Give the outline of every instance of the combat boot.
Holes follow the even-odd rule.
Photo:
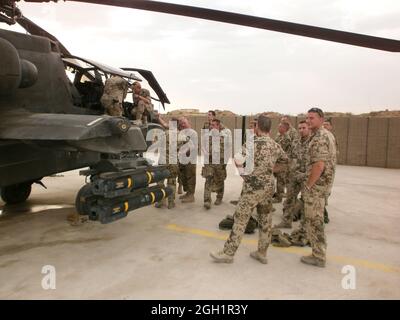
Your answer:
[[[211,203],[209,202],[205,202],[204,204],[204,208],[208,210],[211,208]]]
[[[224,251],[221,251],[217,252],[210,252],[210,256],[214,259],[215,262],[220,263],[232,263],[233,261],[233,256],[228,255],[223,252]]]
[[[184,194],[180,196],[179,195],[179,199],[181,199],[181,200],[187,197],[188,195],[188,193],[186,193]]]
[[[183,203],[191,203],[195,202],[194,194],[187,194],[186,197],[185,197],[180,201]]]
[[[277,229],[274,229],[272,232],[271,242],[274,247],[290,247],[291,245],[290,237],[288,234],[284,233]]]
[[[222,201],[222,199],[218,198],[217,198],[214,203],[216,205],[221,205]]]
[[[176,207],[174,206],[176,206],[174,201],[169,201],[168,204],[168,209],[172,209]]]
[[[250,257],[251,257],[256,260],[263,264],[267,264],[268,262],[266,256],[267,255],[262,255],[259,251],[255,251],[250,253]]]
[[[288,229],[292,228],[292,224],[291,223],[282,221],[282,222],[274,226],[273,228],[278,228],[278,229],[282,228],[283,229],[288,228]]]
[[[183,194],[183,187],[180,183],[178,186],[178,194]]]
[[[311,255],[307,256],[302,256],[301,258],[301,262],[305,264],[311,265],[323,268],[326,266],[326,261],[319,259]]]

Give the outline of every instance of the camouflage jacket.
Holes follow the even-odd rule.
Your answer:
[[[339,147],[337,138],[334,132],[330,131],[329,131],[331,134],[334,142],[336,153],[336,164],[339,156]]]
[[[290,150],[291,145],[291,141],[290,136],[286,133],[282,135],[278,133],[278,134],[275,139],[275,142],[279,144],[282,148],[285,153],[288,153]]]
[[[244,190],[259,190],[273,188],[274,183],[273,169],[278,160],[283,163],[288,161],[287,156],[280,145],[274,141],[270,136],[256,136],[254,139],[254,164],[253,171],[249,174],[243,176],[244,180]],[[242,149],[243,156],[248,151],[245,144]]]
[[[191,163],[195,164],[197,160],[196,157],[197,153],[193,154],[192,155],[191,150],[195,150],[196,152],[197,144],[197,133],[191,128],[184,130],[180,130],[178,133],[177,141],[178,155],[178,163],[179,161],[179,155],[183,153],[187,155],[186,156],[192,158]],[[183,132],[185,131],[188,135],[187,135]]]
[[[150,92],[149,90],[142,88],[139,94],[141,96],[145,98],[148,98],[151,102]],[[136,106],[139,101],[139,98],[135,97],[135,93],[133,91],[132,95],[133,97],[133,101]]]
[[[162,144],[161,148],[162,146],[162,151],[160,157],[159,164],[169,165],[170,163],[173,164],[177,164],[177,151],[178,143],[179,142],[175,141],[175,146],[171,146],[170,143],[170,134],[169,130],[164,130],[165,136],[165,141],[161,141],[163,142],[161,143],[165,145],[165,149],[163,149],[164,147]],[[170,150],[170,146],[171,148],[173,150]]]
[[[306,178],[306,172],[309,154],[309,138],[305,138],[307,139],[300,139],[296,144],[293,150],[293,154],[295,158],[296,162],[294,170],[295,171],[294,175],[296,180],[299,181],[304,181]]]
[[[310,176],[311,170],[313,164],[319,161],[324,161],[324,169],[320,177],[312,188],[311,191],[312,193],[316,193],[323,196],[327,196],[331,187],[332,186],[335,172],[336,156],[336,152],[334,142],[331,137],[331,135],[325,128],[320,128],[310,137],[309,148],[309,157],[307,160],[307,176]]]
[[[128,82],[122,78],[118,76],[112,76],[106,80],[104,87],[103,95],[109,96],[110,97],[116,100],[118,100],[118,102],[122,103],[126,96],[128,87]]]
[[[297,143],[300,139],[300,137],[297,131],[294,127],[290,126],[288,131],[287,132],[288,136],[289,136],[292,143]]]

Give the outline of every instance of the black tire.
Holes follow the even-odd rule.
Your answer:
[[[81,188],[77,194],[75,202],[75,207],[78,214],[83,215],[89,215],[90,213],[90,209],[88,203],[89,198],[93,197],[92,188],[90,184],[86,184]]]
[[[1,189],[1,197],[5,203],[10,204],[16,204],[21,203],[27,200],[30,196],[32,187],[32,183],[28,182],[29,183],[24,183],[3,187]]]

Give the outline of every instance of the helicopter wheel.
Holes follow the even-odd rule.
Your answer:
[[[91,184],[86,184],[81,188],[77,194],[75,202],[75,207],[78,214],[83,215],[90,215],[90,207],[88,201],[89,198],[93,197],[92,188]]]
[[[31,193],[32,182],[28,182],[26,183],[22,183],[1,188],[1,197],[5,203],[10,204],[16,204],[21,203],[27,200]]]

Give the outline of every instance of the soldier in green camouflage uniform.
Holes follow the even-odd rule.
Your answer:
[[[285,186],[287,185],[288,175],[288,170],[287,166],[275,174],[276,180],[276,192],[274,196],[274,203],[281,203],[283,195],[285,191]],[[289,154],[291,147],[291,142],[290,137],[287,132],[290,126],[284,123],[280,123],[278,129],[278,134],[274,140],[282,147],[286,154]]]
[[[298,126],[301,138],[291,150],[290,155],[292,157],[293,165],[288,172],[290,172],[288,181],[287,196],[283,204],[283,218],[281,223],[275,226],[277,228],[292,228],[293,216],[298,196],[304,184],[306,177],[306,163],[308,156],[309,128],[305,120],[299,122]]]
[[[122,78],[118,76],[113,75],[106,80],[104,88],[103,94],[100,100],[107,114],[111,116],[122,116],[123,112],[122,105],[127,93],[128,87],[128,82]]]
[[[190,162],[186,164],[179,163],[179,174],[182,181],[183,189],[186,193],[178,198],[182,199],[182,203],[188,203],[196,201],[194,197],[195,192],[196,182],[196,162]],[[179,118],[179,126],[181,130],[187,129],[191,129],[191,125],[189,121],[186,117]],[[189,137],[184,137],[181,133],[178,136],[178,146],[179,152],[182,152],[182,147],[189,141]],[[185,151],[186,155],[190,157],[190,150]],[[197,159],[193,160],[196,161]]]
[[[326,129],[322,128],[324,117],[323,111],[318,108],[313,108],[308,111],[307,117],[307,121],[312,132],[309,144],[309,157],[307,163],[307,180],[303,189],[302,194],[304,201],[305,221],[308,239],[312,248],[312,255],[308,256],[303,256],[300,260],[304,263],[321,267],[325,267],[326,261],[326,249],[327,245],[323,222],[324,208],[325,204],[334,180],[335,164],[336,152],[335,147]]]
[[[165,132],[165,158],[159,160],[163,163],[160,164],[166,164],[169,171],[170,171],[170,175],[167,179],[167,187],[170,187],[172,189],[172,193],[168,197],[168,209],[171,209],[175,207],[176,187],[178,174],[179,172],[179,167],[177,163],[170,163],[170,138],[169,131],[167,130]],[[166,199],[161,200],[163,201],[155,203],[155,207],[160,208],[166,205]],[[168,124],[159,117],[159,123],[166,129],[170,129],[169,128]],[[176,160],[177,158],[176,150],[172,150],[171,157],[172,159]],[[158,185],[165,188],[164,181],[158,181]],[[177,122],[177,118],[172,118],[171,121]]]
[[[250,174],[244,175],[244,168],[235,160],[239,172],[244,180],[241,195],[234,216],[234,223],[232,230],[228,239],[225,243],[223,250],[219,252],[211,252],[210,256],[217,262],[232,263],[234,254],[239,246],[244,232],[251,215],[252,209],[257,208],[259,228],[259,233],[258,250],[249,255],[262,263],[267,263],[266,253],[271,239],[272,227],[272,218],[270,213],[272,205],[272,199],[274,184],[273,170],[278,160],[286,161],[287,157],[279,144],[269,137],[269,133],[271,126],[271,119],[264,115],[259,115],[255,131],[257,136],[254,139],[254,165],[253,170]],[[242,153],[251,154],[244,144]]]
[[[224,193],[224,182],[227,176],[226,167],[226,163],[228,159],[224,160],[224,134],[221,130],[221,122],[217,119],[213,119],[211,126],[211,130],[215,130],[210,132],[206,136],[209,146],[208,153],[208,164],[204,164],[202,171],[202,177],[206,179],[205,183],[204,192],[204,206],[207,210],[211,208],[211,192],[216,192],[217,196],[216,200],[214,204],[219,206],[222,202],[222,200]],[[219,152],[219,163],[213,163],[213,159],[212,138],[214,132],[215,134],[217,130],[219,136],[219,144],[218,148]]]

